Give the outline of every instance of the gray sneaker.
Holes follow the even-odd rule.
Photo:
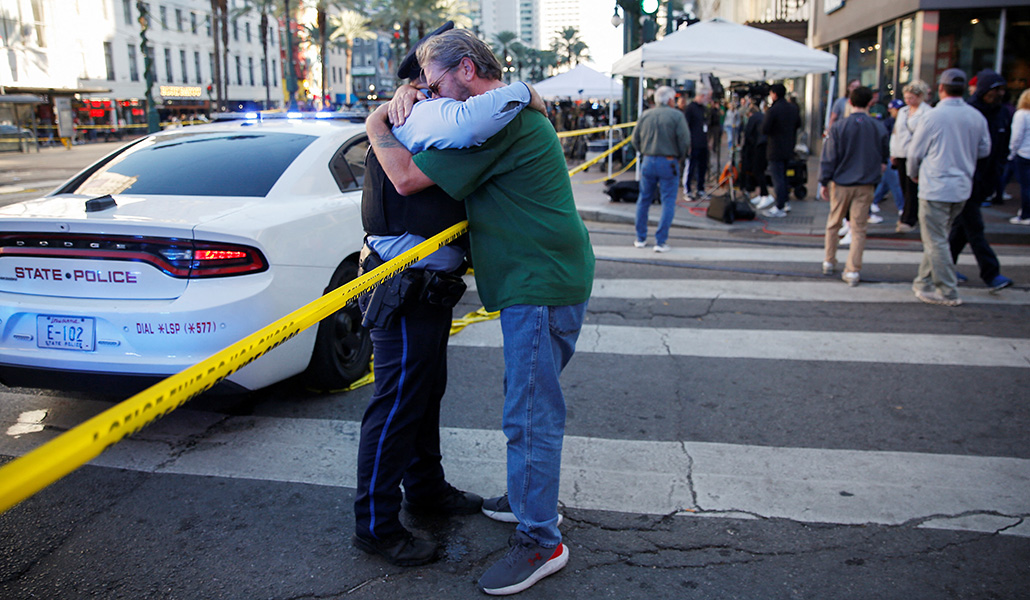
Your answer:
[[[517,530],[509,539],[509,548],[505,556],[487,570],[478,582],[481,590],[490,595],[508,595],[518,593],[527,589],[543,578],[562,569],[568,562],[569,552],[566,546],[560,542],[556,548],[548,548],[540,546],[532,538]]]
[[[498,521],[510,523],[519,523],[511,508],[507,494],[492,498],[484,499],[481,510],[485,516]],[[559,512],[557,525],[561,525],[563,521],[562,515]]]

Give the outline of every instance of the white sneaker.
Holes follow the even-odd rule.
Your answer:
[[[856,287],[859,283],[860,277],[858,272],[850,272],[846,271],[842,273],[842,280],[847,283],[851,287]]]
[[[756,210],[762,210],[770,207],[775,204],[775,198],[771,196],[761,196],[759,201],[756,206]]]
[[[847,219],[842,220],[842,225],[838,232],[838,237],[844,237],[850,233],[850,226]]]
[[[666,244],[656,244],[653,249],[655,253],[664,253],[670,251],[670,246]]]
[[[873,224],[878,224],[883,222],[884,218],[878,214],[871,214],[868,219],[868,223]]]
[[[783,211],[788,213],[791,212],[791,205],[789,201],[785,203],[783,210]]]
[[[839,246],[849,246],[852,241],[851,234],[849,230],[838,242]]]
[[[643,248],[647,246],[646,241],[635,240],[633,245],[637,248]]]
[[[1030,225],[1030,218],[1024,219],[1018,215],[1009,219],[1009,223],[1017,225]]]
[[[783,218],[787,216],[786,211],[780,209],[775,206],[771,208],[762,212],[764,216],[772,218]]]
[[[870,209],[871,213],[877,214],[881,212],[881,210],[878,204],[871,204]]]
[[[827,261],[822,262],[822,273],[825,275],[832,275],[835,270],[835,264]]]

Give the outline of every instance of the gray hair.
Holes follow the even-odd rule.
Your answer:
[[[655,92],[655,101],[656,105],[666,105],[675,98],[676,94],[675,90],[669,86],[659,86]]]
[[[477,74],[482,78],[496,80],[501,80],[502,68],[500,62],[487,45],[468,29],[453,29],[429,38],[417,48],[416,53],[419,64],[423,66],[432,63],[441,68],[449,69],[458,65],[463,58],[469,58],[475,66]]]
[[[712,89],[706,86],[701,85],[696,88],[695,93],[695,97],[699,97],[709,96],[709,98],[712,94]]]
[[[930,91],[928,84],[921,80],[917,79],[906,85],[901,92],[906,93],[910,93],[923,98],[927,97]]]

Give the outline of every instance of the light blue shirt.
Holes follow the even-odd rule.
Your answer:
[[[530,101],[529,87],[521,81],[460,101],[448,98],[434,98],[415,103],[411,114],[402,126],[392,127],[393,134],[413,155],[429,148],[465,148],[480,145],[507,125]],[[397,236],[367,236],[367,242],[383,260],[389,260],[425,241],[425,237],[407,233]],[[455,246],[446,246],[411,266],[429,270],[452,271],[460,265],[465,253]]]
[[[977,160],[990,155],[991,143],[987,121],[980,112],[965,102],[962,98],[949,97],[943,99],[924,116],[909,145],[906,165],[909,177],[918,178],[918,198],[932,201],[957,203],[966,201],[970,197],[973,177]]]

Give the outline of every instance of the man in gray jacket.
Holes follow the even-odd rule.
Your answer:
[[[962,100],[967,82],[964,71],[952,68],[944,71],[940,77],[938,90],[941,100],[924,118],[909,146],[907,161],[908,174],[918,185],[920,230],[924,253],[913,287],[916,297],[927,303],[954,307],[963,304],[957,293],[957,278],[948,240],[950,229],[971,193],[973,176],[977,160],[991,154],[991,140],[987,122],[982,114]]]
[[[673,106],[676,91],[668,86],[660,86],[655,93],[655,107],[643,112],[632,135],[632,143],[641,156],[641,177],[636,214],[636,238],[634,245],[640,249],[646,246],[648,214],[655,193],[660,192],[662,211],[655,235],[654,252],[665,252],[670,249],[666,242],[675,211],[682,162],[689,152],[691,139],[685,115]]]
[[[830,212],[827,220],[824,245],[825,257],[822,266],[825,275],[834,273],[839,239],[838,232],[846,215],[850,215],[852,240],[842,279],[851,286],[856,286],[859,282],[869,214],[876,186],[879,182],[889,157],[888,136],[885,127],[868,113],[868,107],[874,94],[869,87],[858,87],[850,92],[849,102],[852,108],[850,116],[833,124],[823,147],[820,170],[823,200],[830,200]],[[829,185],[832,181],[832,194]]]

